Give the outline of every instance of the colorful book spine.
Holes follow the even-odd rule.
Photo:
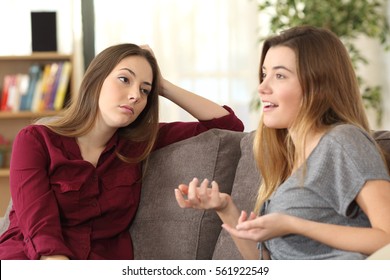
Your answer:
[[[29,83],[28,88],[26,94],[22,97],[21,102],[20,110],[24,111],[28,111],[31,110],[33,100],[35,92],[36,85],[41,73],[41,67],[37,64],[32,64],[29,70]]]
[[[54,103],[54,110],[61,110],[64,106],[64,104],[69,86],[72,67],[71,68],[71,64],[69,61],[65,61],[62,66],[60,79],[59,82]]]
[[[0,106],[0,110],[3,111],[7,111],[10,109],[7,107],[9,92],[9,87],[12,80],[12,75],[5,75],[4,78],[3,82],[2,97]]]

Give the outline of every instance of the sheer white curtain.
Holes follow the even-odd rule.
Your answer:
[[[218,103],[230,106],[243,121],[247,131],[255,129],[258,121],[259,112],[250,112],[250,101],[256,93],[258,82],[258,62],[259,58],[258,27],[256,0],[145,0],[141,1],[113,0],[107,1],[95,0],[95,48],[97,53],[115,43],[130,42],[138,44],[148,44],[152,47],[159,62],[161,70],[165,78],[183,87]],[[162,100],[161,105],[161,121],[186,120],[192,120],[189,115],[168,101]]]

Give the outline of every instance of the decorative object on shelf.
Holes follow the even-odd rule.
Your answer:
[[[385,13],[386,0],[348,0],[344,1],[334,0],[329,0],[325,1],[321,0],[258,0],[258,11],[270,17],[270,21],[269,33],[274,34],[293,26],[302,25],[309,25],[327,28],[339,36],[347,48],[350,54],[353,63],[356,69],[360,65],[366,65],[370,62],[361,54],[361,52],[356,45],[356,38],[362,35],[379,41],[385,50],[390,50],[390,32],[389,23]],[[376,110],[377,124],[381,125],[383,114],[382,90],[380,86],[368,86],[363,78],[358,75],[358,79],[361,85],[362,97],[365,103],[366,107]],[[260,108],[260,100],[257,98],[252,100],[251,108],[256,110]]]
[[[10,141],[0,134],[0,169],[3,168],[9,168],[10,159],[11,149],[12,146],[11,141]]]
[[[32,46],[32,52],[46,52],[50,51],[55,52],[57,51],[57,27],[56,12],[31,12],[31,24]]]

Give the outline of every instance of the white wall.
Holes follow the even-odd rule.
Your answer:
[[[73,0],[69,1],[55,0],[33,0],[29,1],[21,0],[0,0],[0,9],[1,13],[0,20],[0,33],[2,37],[0,47],[0,55],[26,55],[30,54],[32,50],[31,39],[31,22],[30,15],[31,11],[53,11],[57,12],[57,41],[59,53],[71,54],[73,50],[73,26],[72,22],[73,10]]]

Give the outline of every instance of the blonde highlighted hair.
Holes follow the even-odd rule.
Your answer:
[[[262,177],[262,182],[260,186],[255,208],[257,212],[265,201],[269,198],[279,185],[285,181],[292,173],[295,163],[304,161],[305,136],[311,131],[326,131],[336,124],[347,123],[355,125],[370,133],[369,125],[364,109],[357,79],[348,52],[339,38],[329,30],[307,26],[299,26],[287,30],[276,36],[267,39],[264,43],[262,51],[259,71],[260,83],[263,75],[262,70],[265,57],[270,48],[278,46],[288,47],[295,52],[297,71],[303,95],[301,108],[291,127],[287,129],[276,129],[266,127],[261,119],[255,136],[253,149],[256,161]],[[294,138],[299,145],[293,145],[289,131],[294,131]]]

